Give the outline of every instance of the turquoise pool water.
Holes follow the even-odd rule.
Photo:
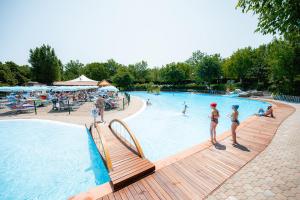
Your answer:
[[[152,161],[156,161],[165,158],[183,150],[207,140],[210,136],[209,130],[210,124],[210,120],[209,116],[211,110],[209,106],[211,102],[217,102],[220,113],[219,123],[217,129],[217,133],[222,133],[230,128],[231,124],[230,118],[226,115],[230,115],[232,111],[231,107],[234,103],[240,105],[239,112],[240,114],[239,119],[242,121],[257,112],[259,108],[266,108],[269,104],[259,101],[245,99],[241,98],[202,94],[197,94],[181,92],[163,92],[159,95],[150,94],[146,92],[131,92],[131,94],[140,97],[145,100],[150,99],[152,105],[146,107],[146,109],[138,115],[134,117],[129,117],[126,121],[141,144],[147,158]],[[187,114],[183,116],[182,112],[184,105],[184,101],[188,105]]]
[[[16,120],[0,121],[0,139],[1,143],[0,148],[0,199],[7,200],[40,199],[44,200],[51,199],[59,200],[60,199],[66,199],[72,195],[86,191],[92,187],[109,181],[109,176],[94,144],[86,129],[82,126],[77,126],[47,121],[37,120]]]

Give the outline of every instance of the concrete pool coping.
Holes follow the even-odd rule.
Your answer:
[[[193,155],[193,154],[200,153],[205,150],[212,147],[212,145],[210,141],[206,141],[202,143],[201,143],[176,154],[161,160],[155,162],[156,167],[156,171],[158,171],[186,158]],[[113,192],[111,187],[109,183],[104,184],[92,189],[85,193],[82,193],[79,195],[74,196],[72,199],[83,199],[87,197],[93,199],[97,199],[102,197],[108,194],[112,194]],[[280,108],[279,104],[292,108],[292,110],[287,116],[282,119],[274,131],[274,134],[273,134],[271,139],[267,142],[265,149],[272,140],[272,139],[281,123],[286,119],[293,113],[295,109],[292,107],[288,105],[281,102],[280,103],[272,100],[266,99],[253,99],[266,102],[271,103],[275,111],[278,112]],[[239,127],[239,131],[240,130],[256,120],[260,119],[260,117],[254,116],[250,116],[244,121],[243,121]],[[217,140],[221,142],[222,142],[226,139],[231,136],[231,134],[230,130],[226,131],[221,134],[217,136]],[[243,165],[242,167],[235,171],[235,173],[238,171],[245,165],[257,156],[262,151],[260,151]],[[227,178],[230,178],[233,174],[232,175]],[[219,186],[223,184],[221,182],[221,184]],[[227,179],[223,180],[226,181]]]

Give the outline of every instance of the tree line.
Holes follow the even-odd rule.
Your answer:
[[[83,74],[92,79],[100,81],[106,79],[125,89],[137,87],[144,88],[150,83],[161,85],[169,85],[173,86],[180,85],[187,88],[193,86],[203,86],[210,87],[210,85],[219,86],[226,83],[234,81],[237,86],[248,89],[252,89],[269,90],[276,93],[293,94],[298,94],[300,77],[299,49],[294,46],[289,41],[281,39],[275,39],[271,43],[262,45],[257,48],[248,47],[239,49],[227,58],[223,58],[218,54],[209,54],[199,51],[195,51],[186,61],[169,63],[161,67],[149,67],[146,61],[142,61],[134,64],[125,65],[118,63],[112,59],[102,62],[94,62],[86,64],[81,63],[77,60],[72,60],[63,65],[56,55],[54,49],[48,45],[44,45],[30,50],[29,60],[30,66],[20,66],[12,62],[0,63],[0,80],[2,85],[24,85],[30,80],[51,85],[54,81],[71,80]]]

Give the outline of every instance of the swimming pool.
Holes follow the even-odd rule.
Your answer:
[[[105,167],[93,141],[84,126],[71,125],[42,120],[0,120],[0,139],[1,143],[0,148],[0,199],[10,200],[33,199],[66,199],[72,195],[86,191],[95,186],[109,181],[109,177]]]
[[[153,161],[159,160],[175,154],[194,145],[198,144],[209,139],[210,135],[209,131],[210,121],[209,115],[211,110],[209,106],[211,102],[217,102],[220,113],[219,123],[217,129],[217,134],[220,134],[229,129],[231,125],[230,118],[226,115],[230,115],[232,111],[230,107],[234,104],[238,104],[240,106],[239,111],[240,114],[239,119],[242,121],[257,112],[259,108],[266,108],[269,104],[264,102],[234,97],[203,94],[199,94],[184,92],[163,92],[159,95],[150,94],[146,92],[131,92],[131,95],[137,96],[145,100],[150,99],[152,105],[146,107],[146,109],[134,117],[130,117],[125,120],[141,144],[142,147],[147,158]],[[183,116],[182,112],[184,105],[184,101],[188,105],[187,114]]]

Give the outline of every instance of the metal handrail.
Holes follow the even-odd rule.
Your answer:
[[[113,170],[112,163],[110,156],[110,153],[108,148],[107,145],[105,138],[101,136],[101,132],[99,127],[97,123],[93,123],[90,128],[90,132],[91,132],[93,139],[95,142],[96,144],[96,141],[93,135],[93,127],[96,130],[97,134],[98,137],[100,142],[100,146],[99,146],[98,150],[102,157],[105,162],[106,166],[109,172]]]
[[[140,144],[139,143],[135,136],[129,128],[127,124],[123,121],[119,119],[114,119],[110,122],[109,127],[113,134],[114,134],[122,140],[129,146],[134,150],[131,141],[130,143],[130,138],[133,142],[134,146],[136,149],[137,154],[142,158],[144,158],[144,154]],[[127,140],[126,136],[125,134],[123,137],[121,132],[125,133],[123,131],[119,129],[118,131],[113,129],[114,127],[112,125],[113,123],[117,123],[122,125],[122,127],[126,130],[125,132],[131,137],[128,139]]]

